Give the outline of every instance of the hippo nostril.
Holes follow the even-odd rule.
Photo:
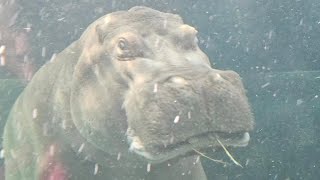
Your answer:
[[[224,81],[224,78],[218,73],[214,73],[210,75],[212,76],[211,77],[212,81],[216,82],[217,81]]]
[[[169,81],[171,81],[173,83],[185,85],[188,84],[187,80],[181,77],[177,76],[174,76],[170,78]]]

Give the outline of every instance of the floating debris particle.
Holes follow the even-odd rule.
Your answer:
[[[85,146],[85,145],[86,144],[82,143],[78,150],[78,154],[82,152]]]
[[[260,87],[262,88],[262,89],[270,85],[270,82],[266,83]]]
[[[49,152],[50,156],[54,156],[55,154],[55,145],[51,144],[53,145],[50,145]]]
[[[64,17],[57,19],[57,21],[62,21],[66,18]]]
[[[41,53],[42,57],[45,57],[46,55],[46,47],[42,47],[42,49]]]
[[[246,159],[245,167],[246,165],[247,167],[250,161],[250,159]]]
[[[172,135],[169,141],[170,141],[171,144],[173,144],[174,140],[174,136]]]
[[[226,41],[224,42],[229,43],[230,43],[233,37],[231,36],[230,35]]]
[[[44,136],[48,136],[49,134],[49,127],[48,123],[44,123],[46,124],[43,124],[43,129],[42,127],[43,132],[42,132]]]
[[[3,54],[5,52],[6,48],[6,47],[7,46],[4,45],[0,46],[0,54]]]
[[[297,106],[301,105],[304,101],[302,99],[298,99],[296,103]]]
[[[302,18],[299,23],[299,26],[303,25],[303,18]]]
[[[37,108],[34,108],[32,114],[33,119],[36,119],[38,115],[38,111]]]
[[[268,35],[268,39],[271,39],[273,35],[273,31],[271,31],[273,30],[269,31]]]
[[[117,160],[119,161],[121,157],[121,152],[119,152],[117,156]]]
[[[0,154],[0,159],[3,159],[4,157],[5,150],[3,149],[1,149]]]
[[[99,170],[99,166],[96,162],[94,169],[94,174],[95,176],[98,172]]]
[[[172,166],[170,165],[172,164],[168,163],[168,167]]]
[[[26,30],[26,32],[30,32],[32,30],[32,26],[29,22],[27,25],[28,26],[22,29]]]
[[[187,117],[188,115],[188,119],[191,119],[191,112],[189,110]]]
[[[2,45],[1,47],[0,45],[0,66],[5,66],[6,64],[6,46]]]
[[[66,120],[63,120],[62,123],[62,128],[65,129],[67,128],[67,124]]]
[[[155,82],[153,91],[155,94],[158,90],[158,84],[156,83]]]
[[[147,168],[147,172],[150,172],[151,168],[151,164],[149,163],[148,162]]]
[[[195,163],[199,163],[200,159],[200,156],[197,156]]]
[[[181,116],[177,115],[174,120],[174,122],[175,124],[179,122],[180,117]]]

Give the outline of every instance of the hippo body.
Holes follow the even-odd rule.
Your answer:
[[[205,180],[206,176],[195,150],[218,147],[217,137],[225,146],[246,146],[249,140],[248,132],[252,130],[254,122],[241,80],[238,74],[232,71],[222,71],[211,68],[208,57],[198,48],[195,28],[184,24],[178,15],[164,13],[145,7],[135,7],[127,11],[115,12],[102,17],[91,24],[85,31],[82,36],[39,70],[17,100],[9,116],[4,133],[5,170],[6,180],[62,180],[95,179],[134,180],[141,179],[160,180],[164,179]]]

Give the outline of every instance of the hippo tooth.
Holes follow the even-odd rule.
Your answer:
[[[132,142],[129,149],[132,151],[137,150],[143,150],[144,148],[144,147],[139,137],[135,136],[136,137],[132,137]]]
[[[241,142],[242,142],[247,145],[250,139],[250,134],[247,132],[245,132],[241,140]]]

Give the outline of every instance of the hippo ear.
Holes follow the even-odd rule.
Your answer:
[[[95,29],[98,39],[99,43],[102,44],[103,44],[104,39],[105,35],[105,33],[103,33],[102,26],[104,25],[99,24],[97,25],[96,25]]]

